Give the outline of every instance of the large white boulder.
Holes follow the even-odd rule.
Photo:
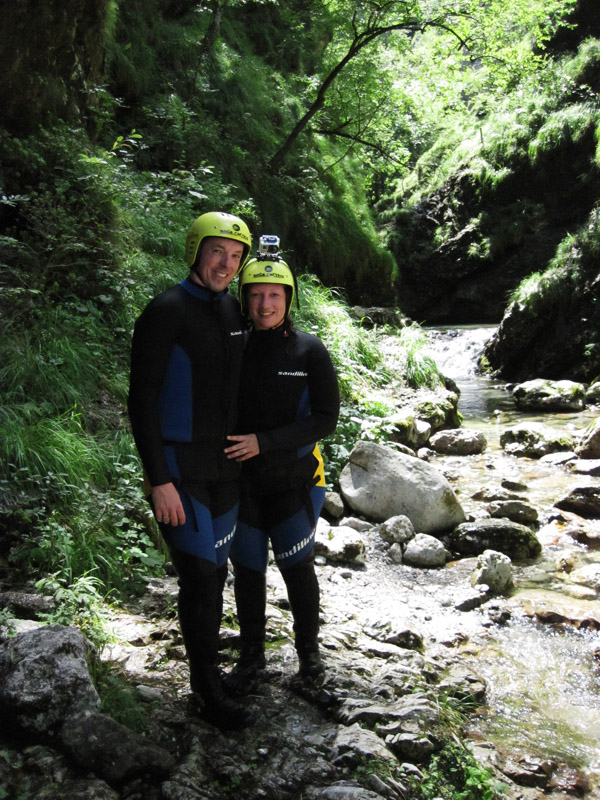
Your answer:
[[[447,531],[465,520],[465,513],[446,478],[432,465],[414,457],[397,452],[389,447],[360,440],[351,451],[349,463],[344,467],[340,477],[340,490],[347,504],[358,514],[377,521],[383,521],[398,515],[403,515],[409,518],[418,533],[437,533]]]
[[[567,380],[560,380],[556,381],[543,379],[534,379],[517,385],[513,390],[512,394],[518,409],[533,409],[545,411],[568,412],[574,412],[583,409],[586,404],[585,388],[583,384]]]

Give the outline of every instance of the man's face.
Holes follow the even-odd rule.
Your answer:
[[[202,241],[199,263],[196,271],[192,273],[192,279],[215,293],[224,290],[231,282],[237,273],[241,265],[244,249],[241,243],[231,239],[220,237],[207,237]]]

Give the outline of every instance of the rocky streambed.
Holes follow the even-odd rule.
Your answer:
[[[151,581],[143,598],[109,614],[113,640],[95,658],[77,630],[43,626],[36,619],[46,602],[22,589],[3,593],[0,601],[20,618],[18,635],[0,642],[0,694],[1,726],[0,795],[18,798],[127,798],[204,800],[271,798],[279,800],[417,798],[417,785],[426,785],[429,760],[453,748],[473,800],[485,795],[476,786],[477,764],[489,767],[500,796],[512,799],[599,797],[591,737],[586,757],[566,746],[574,728],[553,729],[554,740],[540,742],[539,700],[523,703],[516,725],[500,734],[497,721],[513,719],[514,693],[526,697],[536,660],[545,683],[539,638],[550,632],[563,643],[577,637],[578,654],[566,662],[563,648],[556,651],[554,671],[562,670],[558,684],[571,689],[559,699],[565,716],[584,717],[597,700],[593,663],[599,583],[593,570],[596,535],[594,518],[552,505],[567,490],[560,482],[567,458],[545,460],[506,454],[494,441],[484,451],[467,456],[432,450],[432,430],[425,436],[426,414],[413,414],[414,451],[449,483],[465,514],[465,524],[478,520],[490,546],[496,521],[510,537],[523,526],[540,543],[540,553],[511,564],[516,590],[496,595],[472,580],[480,553],[458,552],[458,539],[436,534],[409,560],[406,546],[418,537],[402,519],[396,527],[359,513],[338,496],[331,496],[318,532],[318,571],[322,597],[321,645],[327,669],[323,682],[307,686],[297,680],[291,618],[282,581],[275,567],[269,567],[268,664],[246,699],[258,722],[244,731],[225,734],[198,718],[189,699],[187,666],[175,614],[176,580],[170,575]],[[88,667],[99,657],[135,691],[137,732],[101,712]],[[232,585],[226,584],[221,666],[228,670],[236,655],[237,636]],[[398,429],[406,435],[411,399],[404,393],[398,405]],[[554,475],[554,499],[536,489],[545,474]],[[456,708],[472,714],[466,730],[457,734]],[[568,673],[586,671],[586,688],[568,682]],[[536,517],[525,522],[507,518],[524,513],[524,507],[534,508]],[[440,404],[427,402],[425,408],[444,408],[445,394]],[[582,483],[594,487],[596,477],[587,475]],[[477,760],[463,754],[466,744]],[[557,598],[556,583],[566,590]]]
[[[364,532],[363,564],[330,563],[322,555],[318,569],[322,593],[322,648],[328,671],[322,684],[308,686],[297,681],[295,653],[291,645],[291,620],[283,585],[274,569],[270,574],[268,666],[245,701],[257,717],[257,725],[240,732],[223,734],[197,717],[188,692],[187,668],[174,612],[176,579],[153,580],[137,608],[113,613],[110,623],[116,640],[101,653],[135,687],[146,723],[143,734],[135,734],[98,711],[88,671],[86,643],[74,629],[21,623],[22,633],[0,645],[3,717],[0,780],[6,797],[41,798],[226,798],[346,798],[411,797],[411,782],[421,779],[420,768],[441,745],[448,731],[444,715],[451,712],[453,698],[476,706],[484,701],[485,689],[458,652],[473,627],[495,623],[496,605],[477,612],[477,621],[455,607],[457,594],[464,594],[470,567],[465,563],[454,570],[425,571],[388,562],[383,541],[374,533]],[[225,670],[234,658],[237,632],[224,626],[222,660]],[[517,798],[538,796],[503,778],[510,787],[505,796]],[[231,585],[226,586],[226,618],[235,613]],[[494,748],[481,747],[477,755],[487,760]]]

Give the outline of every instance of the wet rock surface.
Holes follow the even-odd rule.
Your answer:
[[[297,662],[292,643],[292,623],[283,583],[274,565],[269,568],[269,586],[267,667],[259,676],[244,701],[258,719],[254,726],[237,733],[223,733],[198,717],[188,690],[188,672],[173,607],[177,589],[174,577],[152,580],[145,595],[128,611],[115,612],[111,624],[116,639],[102,651],[102,660],[117,665],[129,684],[136,687],[148,725],[140,737],[95,711],[64,712],[66,720],[60,736],[41,742],[26,735],[20,750],[5,732],[4,745],[12,755],[12,766],[0,765],[0,782],[28,797],[164,798],[168,800],[220,800],[225,797],[294,799],[310,797],[348,800],[385,797],[410,798],[410,779],[440,746],[445,734],[439,710],[452,697],[470,702],[473,708],[485,702],[486,690],[464,651],[492,626],[504,624],[510,615],[503,597],[486,607],[490,596],[476,593],[469,584],[476,560],[467,558],[444,567],[425,570],[393,563],[388,556],[390,543],[380,536],[378,526],[363,522],[364,563],[343,563],[317,558],[322,598],[321,649],[327,668],[323,682],[308,685],[296,678]],[[506,798],[529,798],[527,787],[535,786],[551,792],[550,783],[562,764],[549,771],[524,769],[490,748],[488,761],[507,785]],[[222,669],[229,670],[236,657],[236,628],[222,627]],[[235,610],[231,580],[225,589],[225,619],[234,620]],[[563,774],[557,798],[581,796],[579,790],[570,796]],[[51,637],[48,627],[36,634]],[[469,594],[480,602],[466,603]]]

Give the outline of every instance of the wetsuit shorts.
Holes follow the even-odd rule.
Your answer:
[[[325,497],[325,486],[314,486],[309,489],[304,487],[295,489],[284,490],[260,497],[255,493],[243,492],[239,521],[231,550],[231,558],[234,563],[257,571],[266,572],[269,554],[270,542],[278,569],[284,570],[306,559],[314,547],[316,521],[319,516]]]
[[[219,567],[226,564],[236,528],[239,500],[239,481],[205,481],[189,487],[177,486],[187,521],[182,525],[172,526],[161,523],[159,527],[168,546],[182,552],[196,556],[212,563]]]

